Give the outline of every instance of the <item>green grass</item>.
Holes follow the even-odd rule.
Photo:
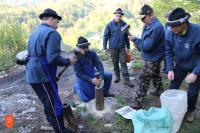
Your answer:
[[[126,101],[123,97],[119,96],[117,98],[116,96],[117,102],[119,105],[119,107],[122,107],[126,105]]]
[[[200,118],[196,118],[194,122],[193,123],[189,123],[184,121],[182,124],[181,129],[180,127],[179,133],[200,133],[200,123],[199,125],[200,121]]]
[[[132,65],[132,68],[135,69],[141,69],[142,65],[143,67],[144,62],[141,60],[134,60],[131,65]]]
[[[130,133],[132,130],[133,129],[132,122],[131,120],[127,120],[122,117],[123,116],[117,115],[116,114],[115,122],[113,124],[113,129],[117,131],[120,131],[120,133]]]
[[[85,107],[77,107],[76,110],[77,113],[86,112],[87,112],[87,108]]]
[[[14,55],[12,54],[7,54],[3,57],[0,57],[0,72],[5,70],[9,70],[7,69],[12,66],[14,62]]]
[[[14,64],[15,56],[18,51],[23,50],[24,50],[26,45],[25,44],[25,37],[20,25],[19,24],[14,22],[15,21],[9,20],[11,21],[4,21],[0,23],[0,71],[2,71],[6,70],[11,66]]]

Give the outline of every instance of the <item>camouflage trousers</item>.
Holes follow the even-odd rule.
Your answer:
[[[159,90],[163,90],[162,77],[160,75],[161,63],[159,62],[145,62],[145,63],[141,70],[139,74],[139,76],[137,80],[137,84],[136,88],[133,93],[133,102],[140,103],[141,103],[144,96],[146,96],[147,91],[149,87],[151,80],[153,80],[153,84],[156,89]]]

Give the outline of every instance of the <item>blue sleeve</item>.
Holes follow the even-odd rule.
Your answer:
[[[200,58],[197,65],[193,70],[192,73],[197,74],[195,75],[200,75]]]
[[[103,49],[106,50],[107,48],[107,43],[110,37],[110,34],[111,30],[109,26],[109,24],[108,24],[105,29],[103,39]]]
[[[193,69],[192,73],[197,74],[195,75],[200,75],[200,60],[199,58],[197,66]],[[198,47],[200,52],[200,41],[199,43],[199,46]]]
[[[140,51],[141,51],[141,46],[142,40],[139,38],[134,38],[133,41],[136,48]]]
[[[167,67],[167,71],[173,71],[174,67],[174,56],[173,47],[173,43],[169,40],[171,40],[169,36],[166,34],[165,35],[165,39],[166,37],[165,42],[165,55],[164,53]]]
[[[138,48],[142,51],[148,52],[149,51],[150,51],[155,48],[158,43],[164,38],[164,31],[163,27],[159,27],[155,29],[151,31],[151,32],[144,40],[138,39],[140,38],[135,38],[133,41],[137,47]]]
[[[100,60],[101,59],[97,56],[96,52],[93,52],[93,57],[92,57],[94,61],[94,64],[97,70],[101,75],[102,79],[104,74],[104,69],[103,65]]]
[[[73,66],[76,76],[80,79],[88,82],[92,82],[92,78],[89,77],[85,74],[79,61],[77,61]]]
[[[49,64],[52,64],[60,66],[66,66],[70,64],[70,60],[67,58],[62,57],[60,54],[61,51],[60,46],[61,39],[60,35],[56,32],[51,32],[53,33],[50,33],[47,40],[46,49],[46,57]]]
[[[130,44],[128,36],[128,33],[125,33],[124,35],[124,39],[127,49],[130,49]]]

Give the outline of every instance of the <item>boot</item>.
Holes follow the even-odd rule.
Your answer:
[[[115,97],[115,95],[110,93],[104,93],[104,97]]]
[[[194,116],[193,112],[187,112],[185,116],[186,120],[189,122],[193,122],[194,120]]]
[[[134,102],[128,105],[130,106],[130,107],[136,110],[142,109],[143,107],[141,103]]]
[[[158,96],[158,97],[165,91],[162,89],[157,89],[155,90],[150,92],[150,94],[154,96]]]
[[[47,131],[53,131],[54,130],[50,123],[45,119],[44,123],[45,124],[41,126],[40,129],[40,130]]]
[[[134,87],[134,85],[130,82],[129,78],[125,78],[124,81],[124,85],[126,85],[130,87]]]
[[[118,83],[120,80],[120,76],[115,76],[114,83]]]

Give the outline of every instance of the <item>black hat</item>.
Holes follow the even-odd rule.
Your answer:
[[[87,39],[81,36],[81,37],[78,38],[78,42],[77,42],[76,46],[80,48],[86,48],[90,45],[92,44],[90,43],[89,43]]]
[[[139,15],[137,18],[140,19],[144,18],[146,15],[153,13],[153,9],[148,5],[145,4],[140,10]]]
[[[173,10],[166,12],[167,13],[163,16],[168,19],[172,11]]]
[[[55,11],[52,9],[48,8],[44,10],[43,13],[40,14],[39,17],[41,19],[44,17],[53,17],[59,19],[57,20],[61,20],[63,18],[59,16],[56,11]]]
[[[121,8],[119,8],[113,13],[115,14],[119,14],[124,15],[124,14]]]
[[[168,18],[167,23],[168,26],[173,26],[171,27],[177,26],[187,21],[188,21],[189,17],[190,19],[190,14],[186,12],[185,11],[183,8],[177,8],[173,10],[170,14]]]

